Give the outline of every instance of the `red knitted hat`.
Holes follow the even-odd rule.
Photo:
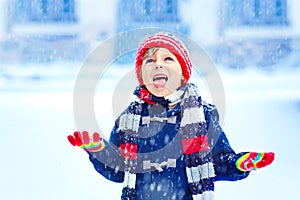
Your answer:
[[[190,60],[186,49],[180,41],[171,34],[169,33],[160,33],[150,36],[143,40],[139,47],[137,51],[136,57],[135,64],[136,73],[138,81],[142,86],[143,82],[141,78],[141,71],[142,61],[143,57],[147,50],[153,47],[160,47],[168,49],[171,52],[175,55],[182,68],[184,79],[184,83],[187,83],[189,79],[190,78],[192,65]]]

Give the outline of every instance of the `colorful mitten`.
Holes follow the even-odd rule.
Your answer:
[[[241,156],[241,157],[237,159],[236,164],[237,168],[241,171],[245,171],[243,172],[254,170],[265,167],[273,162],[275,154],[272,152],[266,153],[262,153],[250,152]]]
[[[93,135],[93,138],[91,139],[87,131],[83,131],[82,134],[80,132],[76,131],[73,135],[70,135],[67,137],[70,143],[74,146],[80,147],[81,148],[88,152],[97,152],[103,150],[105,146],[105,143],[102,141],[100,141],[100,137],[99,133],[95,132]]]

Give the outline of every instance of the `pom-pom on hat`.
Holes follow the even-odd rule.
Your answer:
[[[143,40],[139,47],[137,51],[135,62],[135,66],[137,78],[140,85],[144,85],[141,76],[141,72],[142,60],[144,55],[147,51],[149,49],[153,47],[159,47],[168,49],[171,52],[175,55],[182,68],[184,80],[184,83],[187,83],[189,79],[190,78],[192,65],[188,55],[188,53],[182,42],[173,35],[169,33],[157,33],[157,34],[150,36]]]

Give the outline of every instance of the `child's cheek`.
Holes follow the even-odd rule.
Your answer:
[[[145,67],[143,69],[142,67],[141,73],[141,77],[143,81],[144,84],[146,84],[150,82],[151,80],[150,81],[151,78],[150,73],[151,71]]]

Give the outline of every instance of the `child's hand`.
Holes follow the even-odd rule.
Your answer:
[[[272,152],[266,153],[262,153],[251,152],[244,154],[244,155],[237,159],[236,164],[237,168],[241,171],[247,172],[245,171],[250,171],[265,167],[273,162],[275,154]]]
[[[81,148],[88,152],[96,152],[100,151],[104,149],[105,145],[103,141],[100,141],[100,137],[99,133],[95,132],[93,135],[93,139],[92,137],[91,139],[87,131],[84,131],[81,133],[77,131],[72,135],[70,135],[67,137],[70,143],[74,146],[80,147]]]

